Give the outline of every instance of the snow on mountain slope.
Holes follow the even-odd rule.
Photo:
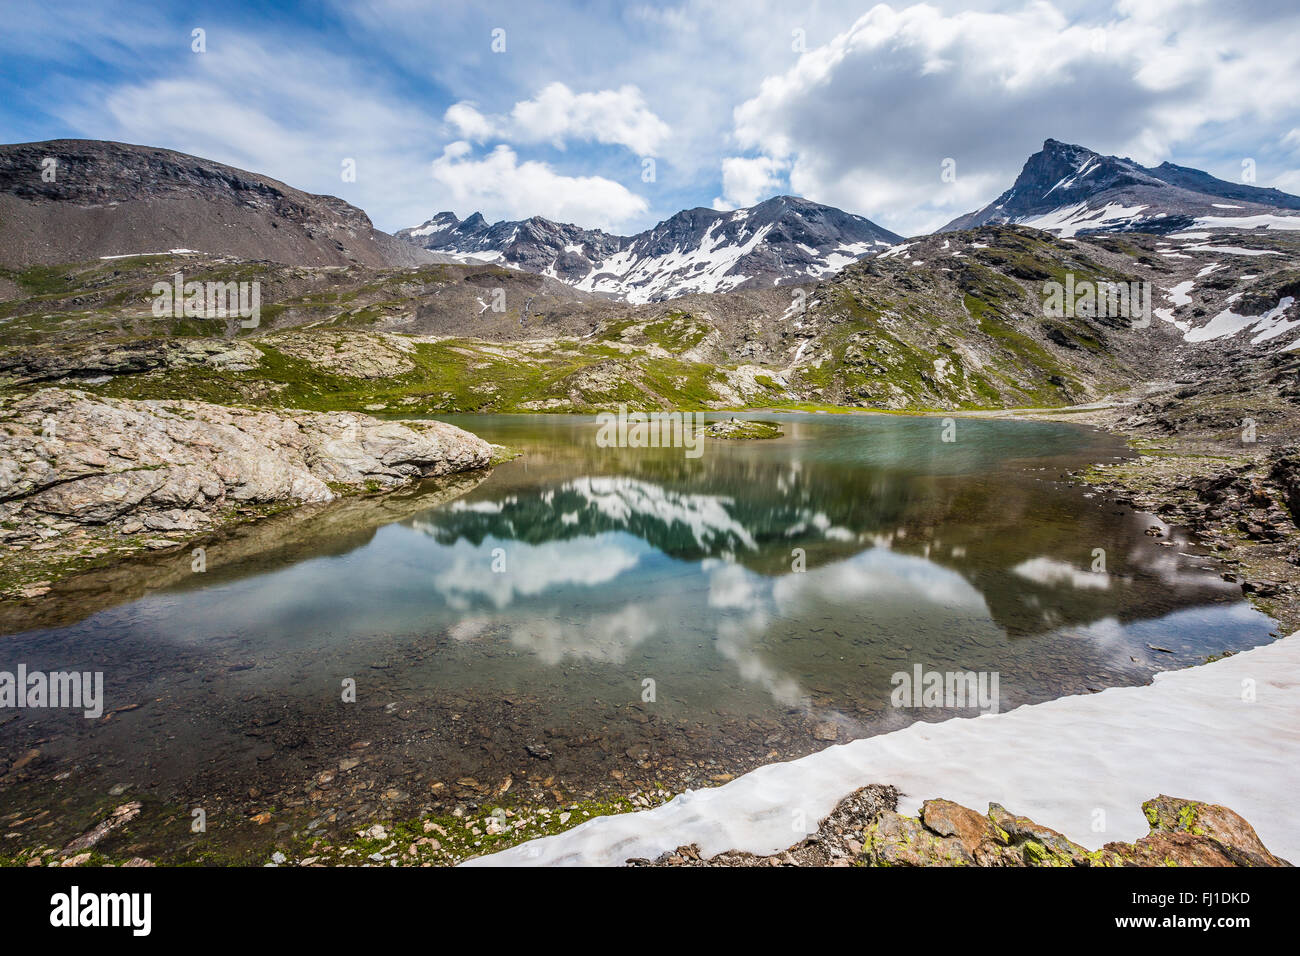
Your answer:
[[[1244,236],[1230,231],[1173,233],[1154,242],[1153,253],[1163,261],[1154,276],[1152,317],[1176,327],[1187,343],[1215,343],[1216,347],[1258,346],[1267,351],[1300,349],[1296,330],[1300,325],[1300,281],[1293,266],[1300,250],[1294,231],[1262,231]]]
[[[444,211],[418,227],[399,231],[396,235],[425,249],[461,258],[493,262],[550,276],[584,291],[610,295],[635,303],[664,300],[691,293],[723,292],[738,288],[814,280],[835,272],[851,262],[900,242],[902,238],[862,217],[795,197],[781,196],[752,207],[725,212],[705,208],[687,209],[635,236],[621,237],[534,217],[524,221],[489,224],[478,212],[463,221]]]

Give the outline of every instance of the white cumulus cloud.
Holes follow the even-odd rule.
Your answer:
[[[432,176],[456,208],[481,210],[489,220],[540,215],[559,222],[571,222],[616,231],[623,223],[647,212],[647,202],[616,181],[596,176],[567,176],[559,173],[546,163],[534,160],[520,162],[516,152],[506,145],[499,145],[485,156],[475,157],[471,143],[460,139],[448,145],[431,166]]]
[[[871,217],[908,235],[930,230],[985,203],[1007,187],[1025,157],[1051,137],[1152,164],[1170,158],[1190,165],[1188,151],[1208,125],[1218,123],[1245,130],[1292,116],[1300,67],[1300,47],[1277,44],[1277,22],[1238,16],[1219,4],[1172,1],[1161,5],[1122,3],[1108,22],[1076,22],[1051,3],[1034,2],[993,12],[946,12],[934,6],[875,7],[822,45],[811,48],[786,70],[767,76],[754,95],[734,109],[733,139],[740,147],[788,163],[791,191]],[[941,177],[945,159],[957,174],[950,182]],[[1223,151],[1229,134],[1220,134],[1213,147]]]
[[[571,140],[623,146],[639,155],[649,156],[657,154],[671,133],[669,126],[648,107],[640,90],[632,85],[593,92],[575,93],[562,82],[548,84],[535,98],[517,101],[507,116],[487,116],[475,104],[465,101],[456,103],[447,110],[444,119],[464,137],[479,142],[492,138],[518,143],[548,142],[560,150]]]
[[[750,206],[774,194],[783,185],[783,174],[788,165],[785,161],[766,156],[752,158],[740,157],[729,157],[722,160],[723,195],[714,200],[713,207],[721,210]]]

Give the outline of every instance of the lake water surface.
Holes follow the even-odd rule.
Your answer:
[[[9,826],[42,808],[53,812],[16,828],[21,840],[78,831],[115,788],[158,807],[160,839],[190,846],[186,806],[235,820],[271,806],[324,828],[385,815],[412,816],[428,807],[706,785],[764,763],[914,722],[979,713],[972,707],[893,707],[894,674],[916,670],[996,674],[1000,708],[1150,679],[1152,672],[1267,642],[1272,626],[1174,530],[1150,536],[1153,519],[1107,503],[1062,477],[1065,471],[1126,454],[1117,440],[1092,430],[1047,423],[959,420],[955,442],[942,442],[940,419],[877,415],[756,415],[785,424],[781,440],[707,443],[697,460],[676,449],[601,449],[594,419],[568,416],[451,416],[447,420],[524,454],[450,502],[439,485],[271,522],[208,545],[208,571],[191,573],[189,550],[73,582],[24,622],[9,617],[0,668],[102,670],[109,717],[92,721],[67,712],[0,712],[0,817]],[[346,680],[356,681],[356,703],[342,700]]]

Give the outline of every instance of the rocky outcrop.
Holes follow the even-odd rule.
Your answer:
[[[783,852],[767,856],[738,851],[730,851],[705,858],[695,844],[682,846],[653,860],[634,858],[627,861],[628,866],[711,866],[734,867],[799,866],[853,866],[862,850],[863,827],[882,814],[896,809],[899,794],[895,787],[868,785],[845,797],[820,824],[816,832]]]
[[[416,347],[408,337],[374,332],[318,331],[311,335],[274,336],[265,342],[284,354],[309,362],[314,366],[332,374],[365,379],[388,379],[413,371],[416,363],[408,356]]]
[[[1269,466],[1269,477],[1277,487],[1293,521],[1300,521],[1300,446],[1291,445],[1274,450],[1270,457]]]
[[[0,634],[69,625],[103,609],[141,598],[149,593],[178,586],[193,578],[190,549],[201,545],[216,558],[205,567],[207,581],[235,580],[248,573],[250,566],[262,571],[286,568],[307,559],[346,554],[371,542],[380,528],[406,520],[468,493],[491,474],[483,469],[415,483],[384,493],[348,495],[326,503],[301,505],[260,516],[252,509],[257,520],[238,520],[187,540],[180,550],[157,546],[169,540],[156,532],[122,535],[110,527],[77,526],[37,545],[13,545],[8,557],[0,547],[0,569],[12,595],[19,596],[31,589],[30,600],[0,600]],[[42,556],[56,556],[84,549],[102,552],[79,573],[55,580]],[[59,524],[37,526],[46,535]],[[24,576],[28,584],[43,582],[38,588],[23,587]],[[130,555],[130,560],[115,560],[117,554]]]
[[[183,401],[135,401],[108,399],[73,390],[45,389],[0,407],[0,543],[46,542],[75,526],[106,526],[125,534],[206,531],[234,508],[329,501],[348,488],[377,489],[488,466],[491,446],[471,434],[441,422],[386,422],[354,413],[270,412]]]
[[[637,859],[627,861],[633,866],[810,866],[814,865],[1040,867],[1201,866],[1291,866],[1268,851],[1248,822],[1226,807],[1162,795],[1142,804],[1151,832],[1133,843],[1113,842],[1091,852],[1058,832],[992,803],[986,815],[946,799],[925,800],[918,818],[897,813],[897,790],[872,784],[847,796],[819,826],[817,832],[781,853],[765,856],[733,851],[705,859],[696,845],[684,846],[653,861]]]
[[[140,374],[158,370],[204,366],[230,371],[242,371],[255,368],[261,360],[261,351],[244,342],[209,339],[145,339],[111,344],[93,344],[85,348],[37,348],[15,349],[0,353],[0,382],[19,385],[57,382],[64,379],[96,381],[115,375]]]
[[[737,440],[747,440],[766,439],[782,437],[783,432],[779,424],[770,422],[743,420],[734,418],[711,423],[706,427],[705,432],[709,438]]]
[[[867,865],[938,866],[964,865],[995,866],[1289,866],[1287,862],[1270,853],[1248,822],[1226,807],[1162,795],[1142,805],[1152,830],[1134,843],[1110,842],[1097,851],[1089,851],[1056,831],[991,803],[986,816],[946,800],[925,801],[918,820],[886,809],[865,831],[861,862]]]

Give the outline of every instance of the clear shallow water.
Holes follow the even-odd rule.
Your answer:
[[[190,574],[188,552],[80,585],[58,597],[58,624],[9,635],[0,666],[104,671],[108,710],[138,704],[105,722],[31,710],[0,715],[0,745],[9,763],[34,746],[42,756],[0,788],[0,812],[58,780],[61,792],[100,793],[123,782],[162,801],[219,801],[335,810],[342,820],[491,795],[505,780],[514,795],[593,792],[656,780],[686,786],[826,745],[830,725],[840,741],[954,713],[891,706],[892,674],[913,669],[998,672],[1001,708],[1148,678],[1151,672],[1267,641],[1272,626],[1179,539],[1145,535],[1152,519],[1101,502],[1060,478],[1065,469],[1124,454],[1118,442],[1096,432],[1055,424],[961,420],[956,443],[940,442],[940,420],[894,416],[760,415],[785,422],[786,438],[766,441],[709,442],[697,460],[676,449],[602,449],[594,420],[564,416],[452,416],[449,421],[525,453],[462,497],[439,504],[436,489],[265,527],[257,545],[210,545],[207,574]],[[364,761],[345,786],[314,784],[315,776],[353,753]],[[356,704],[339,699],[344,678],[357,681]],[[1106,573],[1091,571],[1097,548],[1104,551]]]

